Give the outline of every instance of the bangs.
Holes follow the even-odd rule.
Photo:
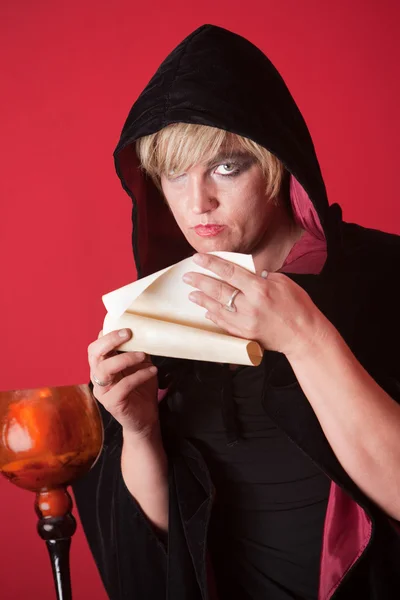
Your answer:
[[[229,154],[235,146],[234,134],[220,129],[207,126],[192,124],[178,123],[167,126],[157,133],[138,140],[137,144],[143,168],[151,175],[159,177],[163,174],[174,173],[182,173],[191,168],[196,164],[206,162],[218,153],[222,148]]]
[[[202,125],[182,123],[174,123],[153,134],[136,140],[136,150],[141,166],[153,180],[157,186],[161,190],[160,180],[162,175],[175,174],[182,174],[197,164],[206,163],[213,159],[220,151],[225,152],[228,160],[230,154],[238,150],[243,150],[256,158],[262,169],[266,179],[266,192],[271,197],[276,197],[280,189],[284,171],[282,163],[271,153],[251,140],[221,129]]]

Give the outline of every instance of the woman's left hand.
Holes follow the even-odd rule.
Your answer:
[[[198,254],[193,257],[195,263],[219,276],[221,280],[203,274],[192,272],[184,275],[184,281],[197,289],[189,295],[190,300],[206,309],[206,317],[233,336],[258,341],[265,349],[282,352],[288,357],[299,355],[324,339],[332,326],[312,301],[308,294],[297,284],[281,273],[269,273],[265,279],[250,272],[243,268],[214,255],[208,254]],[[240,290],[234,301],[236,312],[229,312],[225,306],[236,289]]]

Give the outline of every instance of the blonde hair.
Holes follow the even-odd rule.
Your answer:
[[[182,173],[200,162],[211,159],[223,148],[228,157],[231,152],[238,150],[244,150],[257,159],[265,177],[266,183],[266,194],[271,198],[277,198],[280,190],[284,174],[284,166],[273,154],[250,139],[213,127],[195,124],[179,123],[174,123],[153,134],[141,138],[136,141],[136,151],[142,169],[147,172],[161,192],[161,175],[173,172]]]

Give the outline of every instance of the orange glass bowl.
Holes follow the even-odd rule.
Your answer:
[[[39,518],[37,529],[41,538],[46,541],[51,561],[58,600],[71,600],[72,596],[69,568],[69,551],[71,538],[76,528],[76,521],[71,513],[72,501],[65,487],[89,471],[96,461],[101,451],[103,442],[103,429],[99,408],[87,385],[76,385],[0,392],[0,472],[13,483],[22,488],[36,492],[35,510]]]
[[[0,472],[11,481],[20,487],[37,492],[68,485],[77,478],[83,475],[93,466],[101,450],[103,438],[103,431],[99,409],[87,385],[47,387],[37,389],[0,392]]]

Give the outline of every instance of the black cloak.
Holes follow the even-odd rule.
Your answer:
[[[327,241],[327,260],[319,275],[288,275],[309,293],[314,302],[335,326],[366,370],[396,401],[400,400],[399,320],[400,294],[398,279],[400,260],[400,240],[397,236],[343,222],[339,205],[329,206],[325,186],[307,126],[283,80],[266,56],[246,39],[219,27],[205,24],[191,34],[167,57],[131,109],[114,155],[117,173],[133,204],[133,249],[139,278],[184,258],[191,252],[155,186],[139,170],[133,142],[172,123],[183,122],[213,126],[250,138],[276,155],[308,195],[317,213]],[[120,425],[102,408],[106,440],[101,456],[89,474],[74,485],[75,499],[88,541],[109,597],[113,600],[162,600],[192,600],[209,598],[206,562],[206,538],[213,498],[213,486],[201,454],[186,440],[176,443],[164,433],[169,462],[170,523],[167,547],[157,536],[125,486],[121,475],[120,462],[122,438]],[[320,590],[320,598],[387,600],[400,598],[400,544],[397,524],[383,513],[354,483],[340,465],[327,440],[285,357],[276,352],[275,368],[265,376],[264,395],[269,398],[264,408],[274,421],[331,479],[347,513],[359,515],[347,521],[347,535],[339,536],[341,523],[338,513],[326,527],[325,537],[337,541],[331,556],[338,562],[346,553],[347,538],[357,536],[358,517],[370,524],[367,537],[355,541],[352,559],[337,570],[335,583]]]

